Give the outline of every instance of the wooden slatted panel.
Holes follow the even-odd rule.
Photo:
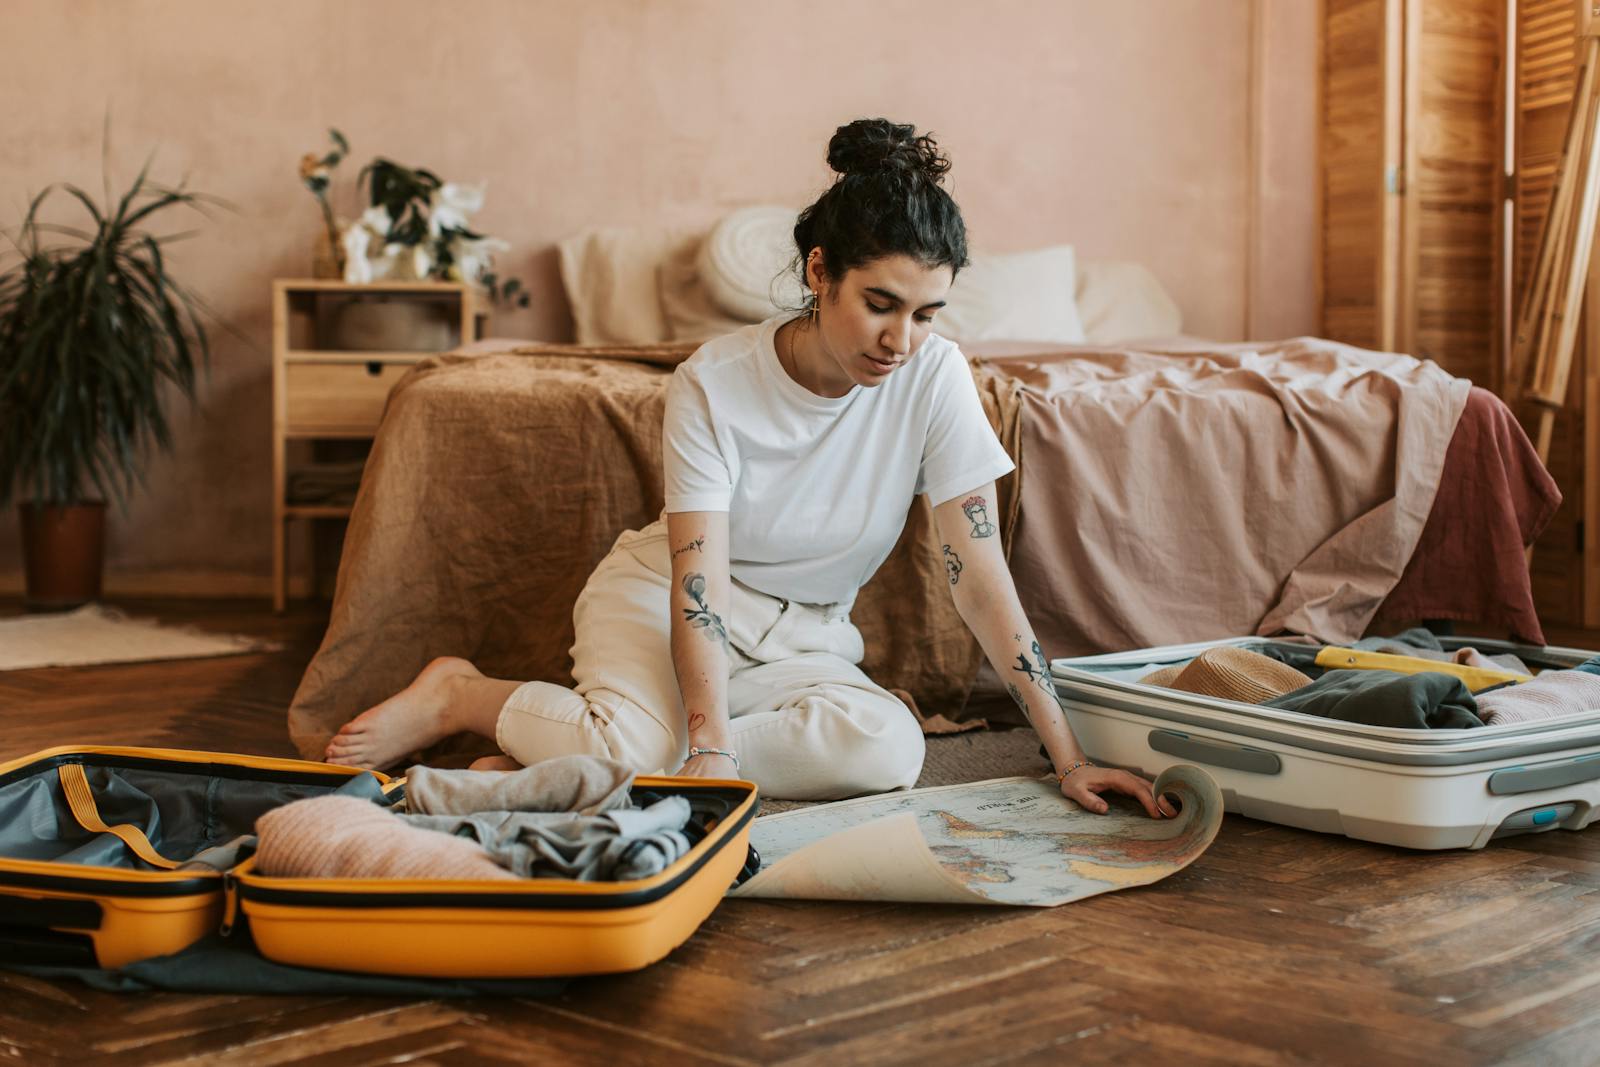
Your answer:
[[[1496,90],[1503,33],[1503,0],[1423,0],[1408,7],[1408,16],[1421,22],[1406,29],[1414,37],[1407,72],[1411,127],[1406,134],[1408,185],[1405,211],[1414,213],[1407,226],[1415,245],[1409,250],[1414,288],[1406,295],[1413,301],[1408,326],[1401,334],[1410,353],[1434,360],[1452,373],[1493,389],[1496,385],[1494,340],[1495,174],[1502,154]]]
[[[1513,239],[1514,291],[1520,310],[1538,250],[1539,230],[1550,201],[1568,116],[1577,81],[1576,10],[1572,0],[1518,0],[1515,121],[1516,189]],[[1578,624],[1583,618],[1583,582],[1576,580],[1584,561],[1579,542],[1583,500],[1583,418],[1581,398],[1585,352],[1580,330],[1568,404],[1557,418],[1548,464],[1564,495],[1563,504],[1535,549],[1532,567],[1533,594],[1540,618],[1548,623]]]
[[[1379,280],[1381,272],[1383,213],[1383,147],[1385,79],[1383,65],[1384,0],[1326,0],[1324,53],[1322,70],[1323,146],[1323,334],[1330,338],[1365,347],[1379,347]]]
[[[1520,305],[1537,250],[1539,229],[1549,203],[1577,74],[1577,54],[1575,46],[1576,14],[1572,0],[1519,0],[1517,27],[1516,169],[1517,173],[1514,291]]]

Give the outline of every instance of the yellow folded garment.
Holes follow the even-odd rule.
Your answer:
[[[1532,680],[1532,676],[1511,671],[1478,667],[1414,657],[1335,647],[1325,647],[1316,655],[1315,664],[1330,669],[1353,669],[1388,670],[1406,674],[1430,672],[1448,674],[1461,679],[1470,691],[1474,692],[1511,682],[1520,683]]]

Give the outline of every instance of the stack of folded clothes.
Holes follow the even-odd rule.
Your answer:
[[[507,880],[521,878],[557,878],[589,881],[642,879],[660,872],[690,849],[685,831],[692,809],[683,796],[669,796],[641,809],[630,803],[633,772],[614,760],[571,755],[510,772],[412,768],[406,779],[406,813],[400,814],[356,796],[326,796],[297,801],[269,812],[257,820],[257,869],[264,875],[283,877]]]
[[[1260,652],[1230,645],[1209,649],[1186,665],[1162,668],[1142,678],[1141,683],[1349,722],[1396,728],[1458,729],[1533,721],[1600,710],[1600,655],[1569,670],[1546,670],[1536,676],[1515,656],[1486,656],[1471,647],[1446,653],[1428,630],[1412,630],[1391,638],[1368,638],[1349,648],[1263,644]]]

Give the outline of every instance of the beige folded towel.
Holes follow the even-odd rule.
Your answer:
[[[255,863],[260,874],[274,877],[493,880],[514,880],[518,876],[493,862],[477,843],[443,833],[409,826],[398,817],[366,799],[344,796],[325,796],[296,801],[262,815],[255,824],[259,840]]]

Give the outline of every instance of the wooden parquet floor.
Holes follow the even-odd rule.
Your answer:
[[[1228,817],[1216,843],[1193,867],[1154,887],[1114,893],[1050,911],[817,903],[725,902],[692,939],[664,961],[638,974],[579,980],[558,998],[447,1000],[105,993],[0,971],[0,1064],[475,1064],[738,1065],[961,1064],[1591,1064],[1600,1059],[1600,830],[1521,837],[1475,852],[1415,853]],[[253,603],[169,602],[124,605],[137,612],[219,630],[271,635],[288,643],[284,652],[202,660],[0,674],[0,759],[63,743],[117,743],[289,754],[283,712],[326,621],[319,608],[301,606],[279,619]],[[1561,635],[1593,648],[1599,635]]]

